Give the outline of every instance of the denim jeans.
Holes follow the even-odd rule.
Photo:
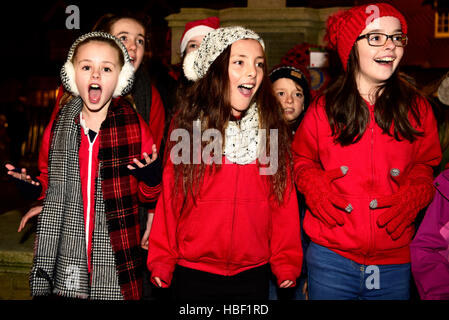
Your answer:
[[[315,243],[311,242],[308,248],[306,256],[308,272],[308,282],[309,296],[310,300],[408,300],[410,296],[410,282],[411,276],[410,263],[403,264],[383,265],[371,265],[373,266],[359,264]]]

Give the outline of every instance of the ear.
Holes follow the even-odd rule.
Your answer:
[[[185,77],[190,80],[195,81],[199,78],[194,68],[194,64],[197,59],[197,55],[198,49],[194,51],[189,53],[185,56],[183,64],[183,69]]]
[[[71,92],[74,96],[78,96],[79,94],[78,88],[77,88],[75,80],[75,72],[73,64],[71,61],[67,61],[63,66],[61,70],[61,79],[64,87],[67,91]]]
[[[113,98],[124,95],[130,91],[132,87],[134,80],[134,67],[131,62],[126,62],[123,66],[120,72],[118,79],[117,85],[115,89],[113,94]]]

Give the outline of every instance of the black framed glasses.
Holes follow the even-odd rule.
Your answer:
[[[380,47],[384,46],[389,38],[390,38],[395,46],[400,47],[404,47],[406,46],[408,42],[408,38],[406,34],[400,33],[389,35],[381,33],[367,33],[367,34],[359,36],[356,40],[358,41],[365,38],[367,39],[369,45],[372,46],[376,47]]]

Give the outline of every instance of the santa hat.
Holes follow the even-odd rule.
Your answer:
[[[60,72],[62,83],[65,89],[75,96],[80,95],[75,81],[75,72],[73,64],[74,53],[77,47],[89,39],[93,40],[97,39],[101,41],[102,38],[113,40],[117,45],[123,55],[124,64],[121,69],[116,87],[113,93],[113,98],[124,95],[129,92],[132,87],[134,79],[134,66],[133,66],[129,55],[125,47],[119,39],[109,33],[101,32],[90,32],[79,37],[72,45],[69,51],[67,59]]]
[[[337,51],[342,63],[344,70],[346,70],[350,51],[363,30],[372,22],[379,18],[389,16],[399,19],[403,33],[407,35],[407,24],[403,15],[395,8],[389,4],[385,3],[373,3],[354,7],[345,11],[340,11],[330,16],[327,21],[327,27],[325,39],[328,43],[329,48]]]
[[[253,31],[239,26],[230,27],[220,28],[210,32],[205,36],[198,49],[187,54],[184,59],[183,68],[186,78],[190,80],[195,81],[203,77],[207,72],[209,68],[218,56],[229,46],[236,41],[244,39],[253,39],[258,41],[264,50],[265,48],[264,43],[261,37]]]
[[[188,42],[194,37],[198,36],[205,35],[211,31],[220,28],[220,22],[218,17],[210,17],[205,19],[193,21],[186,23],[185,27],[180,43],[180,50],[181,56],[183,56]]]

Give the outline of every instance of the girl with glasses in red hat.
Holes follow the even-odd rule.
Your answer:
[[[337,52],[343,67],[343,73],[309,108],[295,136],[293,144],[295,180],[299,190],[304,194],[308,209],[305,216],[304,229],[311,239],[306,256],[310,299],[408,299],[410,280],[410,253],[409,246],[414,233],[413,223],[418,213],[430,203],[434,195],[432,166],[437,166],[441,159],[441,153],[436,123],[430,105],[409,82],[397,71],[407,43],[407,24],[402,14],[389,4],[379,3],[355,7],[329,17],[327,27],[327,39],[331,48]]]

